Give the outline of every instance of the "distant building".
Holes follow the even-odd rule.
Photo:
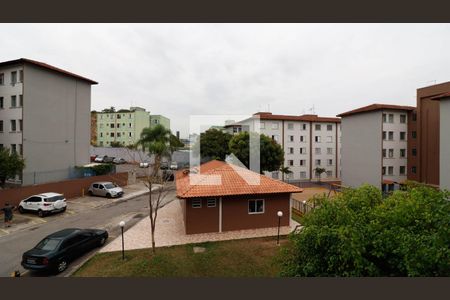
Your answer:
[[[159,124],[163,126],[167,129],[170,129],[170,119],[164,116],[160,115],[150,115],[150,127],[153,127]]]
[[[91,114],[91,140],[90,144],[94,146],[97,145],[97,113],[96,111],[92,111]]]
[[[140,138],[143,129],[150,126],[150,113],[143,108],[137,107],[130,107],[130,109],[121,109],[114,112],[106,111],[96,113],[97,133],[96,132],[97,146],[106,147],[110,147],[112,142],[116,143],[118,142],[125,146],[135,144]]]
[[[70,178],[70,172],[71,168],[89,163],[90,129],[91,85],[97,84],[97,82],[41,62],[23,58],[0,63],[0,147],[8,148],[13,152],[17,152],[25,158],[26,166],[22,173],[16,177],[17,182],[26,185],[56,181]]]

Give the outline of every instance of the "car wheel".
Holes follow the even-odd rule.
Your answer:
[[[64,259],[63,259],[60,261],[59,262],[57,266],[57,272],[60,273],[64,271],[67,267],[67,261]]]
[[[93,192],[92,191],[88,191],[88,195],[91,196],[93,196]]]
[[[19,209],[19,213],[22,213],[20,214],[24,213],[24,210],[22,206],[19,206],[18,211]]]
[[[62,210],[62,212],[65,212],[66,211],[66,207],[65,206]]]
[[[42,210],[38,210],[38,216],[42,218],[43,216],[44,218],[45,214]]]
[[[106,196],[107,198],[111,198],[111,194],[109,192]]]
[[[103,246],[106,242],[106,237],[101,237],[100,241],[99,242],[99,246]]]

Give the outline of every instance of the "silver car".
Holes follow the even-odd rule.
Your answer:
[[[88,194],[92,196],[92,195],[101,196],[109,198],[121,197],[124,193],[122,188],[111,182],[93,182],[88,190]]]

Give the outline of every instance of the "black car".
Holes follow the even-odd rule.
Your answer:
[[[108,237],[108,233],[106,230],[69,228],[59,231],[47,236],[42,240],[33,248],[25,252],[22,257],[21,265],[26,269],[38,271],[55,271],[59,273],[64,271],[70,262],[93,248],[104,245]]]

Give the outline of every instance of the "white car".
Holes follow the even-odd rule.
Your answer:
[[[48,214],[62,211],[63,213],[66,209],[67,205],[64,195],[57,193],[50,192],[31,196],[21,201],[18,207],[19,212],[22,213],[29,211],[38,212],[39,217],[43,217]]]
[[[176,161],[172,161],[174,162],[171,162],[170,167],[171,170],[177,170],[178,169],[178,165]]]
[[[98,156],[93,160],[96,162],[103,162],[103,161],[106,156]]]
[[[118,186],[111,182],[95,182],[93,183],[92,183],[88,191],[89,195],[93,196],[93,195],[106,197],[108,198],[121,197],[124,193],[122,188]]]
[[[150,164],[148,163],[150,162],[141,162],[139,165],[140,168],[148,168]]]

